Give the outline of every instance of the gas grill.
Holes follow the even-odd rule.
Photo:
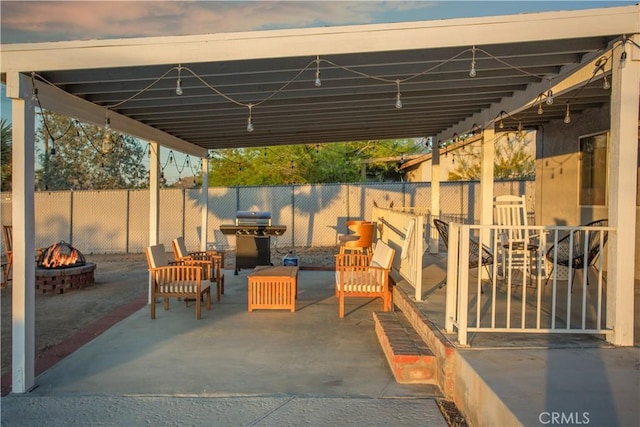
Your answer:
[[[286,230],[286,226],[282,225],[273,225],[271,221],[271,212],[267,211],[237,211],[237,213],[234,225],[229,224],[220,226],[220,229],[223,234],[236,236],[236,256],[235,275],[241,268],[253,268],[259,265],[271,265],[270,245],[270,240],[271,236],[281,236]]]

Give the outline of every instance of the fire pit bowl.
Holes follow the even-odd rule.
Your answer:
[[[66,290],[71,289],[81,289],[94,283],[94,272],[96,268],[96,263],[87,263],[83,254],[77,249],[67,242],[62,241],[52,245],[43,251],[37,262],[36,271],[36,289],[45,293],[62,293]]]

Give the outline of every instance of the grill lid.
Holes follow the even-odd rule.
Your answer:
[[[269,211],[237,211],[237,213],[236,218],[241,219],[271,219],[271,212]]]
[[[271,226],[271,212],[267,211],[237,211],[236,221],[236,225],[258,225]]]

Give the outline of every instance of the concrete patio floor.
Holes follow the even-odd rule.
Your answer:
[[[213,302],[211,311],[203,310],[202,320],[196,321],[194,303],[171,301],[170,311],[164,311],[159,302],[156,320],[150,320],[148,305],[121,321],[37,377],[35,390],[23,395],[10,394],[2,398],[2,426],[58,425],[222,425],[226,426],[341,425],[447,425],[435,399],[442,397],[437,387],[428,385],[402,385],[395,382],[374,331],[372,312],[383,308],[380,300],[353,298],[347,301],[347,317],[339,320],[337,302],[333,293],[333,271],[299,271],[299,292],[295,314],[285,310],[259,310],[247,313],[246,269],[235,276],[227,270],[225,292],[220,303]]]
[[[10,394],[2,398],[2,425],[211,425],[237,426],[329,425],[406,426],[447,424],[436,403],[443,395],[436,387],[424,385],[402,385],[395,382],[374,332],[372,312],[383,308],[380,300],[348,298],[345,319],[338,319],[332,271],[300,271],[296,312],[263,310],[247,313],[246,270],[235,276],[227,270],[226,292],[221,302],[204,312],[202,320],[195,321],[195,307],[172,301],[171,309],[165,312],[159,303],[157,320],[150,320],[148,306],[132,314],[37,377],[37,388],[25,395]],[[640,426],[640,347],[614,348],[598,338],[571,335],[475,334],[468,348],[457,346],[453,335],[443,334],[455,349],[455,379],[466,398],[474,403],[470,425],[544,425],[564,419],[564,425],[621,426]],[[444,255],[437,256],[424,265],[424,301],[414,303],[439,328],[444,319],[444,297],[446,289],[437,286],[444,276]],[[636,313],[640,297],[636,286]]]

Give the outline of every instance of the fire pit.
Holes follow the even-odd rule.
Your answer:
[[[36,289],[46,293],[62,293],[68,289],[81,289],[93,283],[94,283],[94,272],[96,268],[96,263],[86,262],[84,255],[77,249],[68,243],[62,241],[52,245],[43,251],[37,262],[36,271]]]

